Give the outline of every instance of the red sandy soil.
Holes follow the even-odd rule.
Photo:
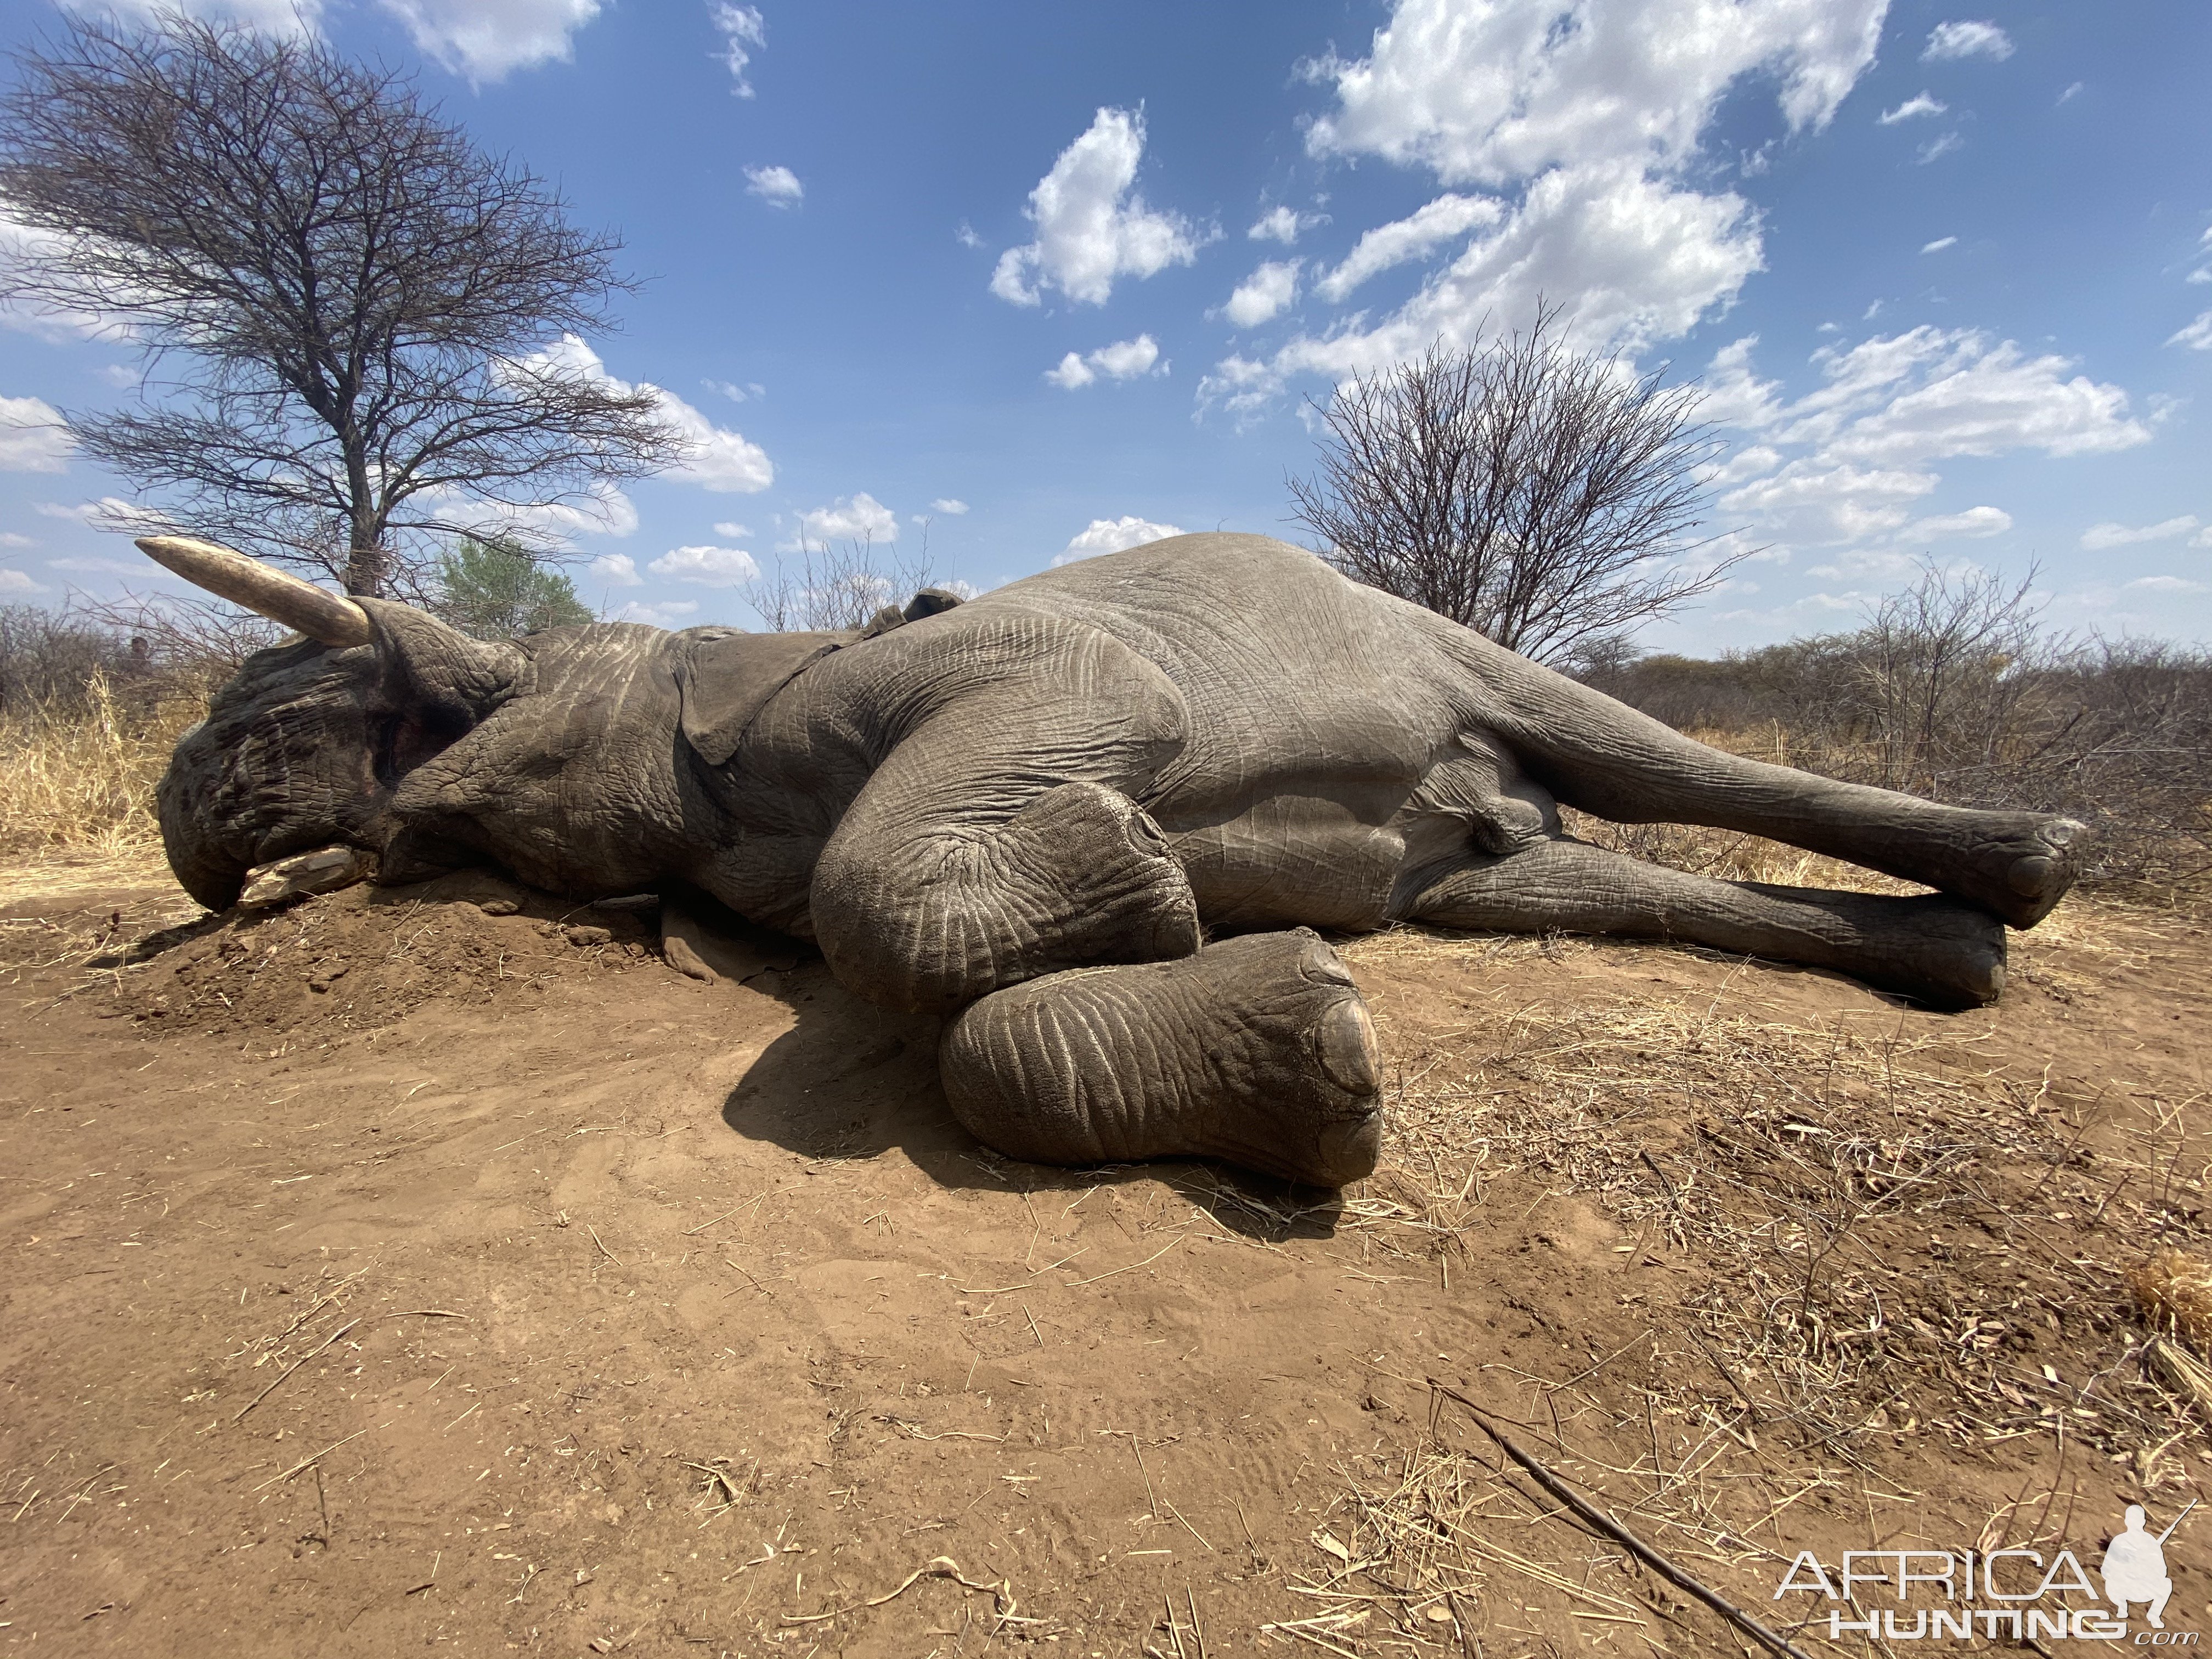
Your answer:
[[[1996,1009],[1949,1018],[1909,1011],[1838,978],[1657,947],[1387,935],[1346,947],[1400,1075],[1401,1127],[1379,1176],[1339,1200],[1192,1163],[1072,1172],[1002,1161],[952,1125],[934,1079],[934,1022],[890,1018],[843,994],[815,958],[711,987],[677,975],[637,924],[479,881],[407,893],[353,890],[259,919],[207,918],[165,885],[6,896],[0,984],[0,1655],[385,1655],[410,1650],[582,1655],[1389,1654],[1747,1653],[1752,1641],[1572,1517],[1426,1383],[1433,1376],[1495,1412],[1528,1450],[1725,1598],[1826,1652],[1826,1604],[1771,1591],[1796,1551],[2066,1543],[2091,1567],[2130,1499],[2163,1526],[2212,1473],[2197,1421],[2143,1373],[2144,1323],[2117,1274],[2157,1243],[2199,1240],[2210,954],[2184,921],[2078,901],[2016,950],[2015,985]],[[1492,1113],[1552,1100],[1570,1063],[1526,1034],[1616,1031],[1582,1109],[1607,1112],[1611,1078],[1689,1064],[1720,1026],[1773,1034],[1782,1106],[1842,1041],[1894,1044],[1961,1097],[2025,1090],[2027,1152],[1984,1158],[1997,1207],[1870,1234],[1919,1304],[1886,1306],[1849,1387],[1887,1405],[1821,1441],[1777,1381],[1685,1334],[1728,1265],[1651,1222],[1658,1190],[1576,1179],[1422,1094],[1441,1075]],[[2176,1630],[2212,1624],[2212,1513],[2199,1510],[2168,1544]],[[1678,1108],[1645,1109],[1635,1133],[1672,1193],[1691,1167],[1695,1069]],[[1411,1458],[1447,1463],[1465,1501],[1452,1528],[1426,1519],[1443,1500],[1392,1496]],[[1373,1541],[1409,1518],[1431,1542],[1385,1556]],[[1675,1023],[1637,1040],[1636,1010]]]

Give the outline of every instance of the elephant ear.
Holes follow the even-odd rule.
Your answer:
[[[367,616],[387,682],[401,704],[421,718],[465,729],[478,723],[505,701],[534,689],[531,659],[511,642],[480,641],[465,635],[426,612],[404,604],[358,598],[352,602]]]
[[[680,728],[684,738],[702,759],[713,767],[726,763],[736,751],[746,728],[775,694],[812,664],[859,636],[852,632],[757,634],[702,632],[677,672],[681,697]]]

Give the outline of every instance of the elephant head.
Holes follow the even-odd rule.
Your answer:
[[[752,718],[789,682],[822,655],[959,603],[956,595],[927,589],[902,611],[886,609],[864,630],[760,635],[715,626],[675,633],[627,622],[556,628],[515,641],[479,641],[404,604],[340,597],[210,543],[163,536],[140,540],[141,550],[189,580],[299,630],[306,638],[254,654],[212,701],[207,719],[182,738],[157,796],[169,862],[186,891],[212,908],[229,905],[255,866],[340,842],[378,855],[384,882],[414,880],[467,862],[494,861],[538,888],[587,896],[624,890],[689,871],[730,838],[731,761]]]
[[[207,717],[181,739],[157,794],[160,821],[171,866],[187,892],[212,908],[232,903],[248,870],[283,856],[339,842],[387,856],[402,827],[394,803],[412,774],[475,730],[530,684],[532,663],[519,647],[473,641],[417,609],[378,600],[343,599],[230,550],[184,538],[143,538],[140,549],[194,583],[297,629],[305,638],[254,653],[211,701]]]

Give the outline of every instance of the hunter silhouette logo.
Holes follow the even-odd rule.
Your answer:
[[[2197,1503],[2193,1498],[2162,1532],[2151,1534],[2142,1504],[2129,1504],[2102,1557],[2103,1606],[2089,1574],[2073,1550],[2062,1546],[2051,1555],[2026,1544],[1965,1551],[1890,1549],[1844,1552],[1838,1570],[1826,1567],[1810,1550],[1796,1556],[1774,1592],[1774,1600],[1808,1592],[1830,1604],[1809,1612],[1804,1628],[1815,1631],[1822,1611],[1830,1641],[1860,1636],[1897,1641],[2006,1639],[2033,1644],[2041,1638],[2130,1642],[2129,1609],[2139,1607],[2147,1626],[2132,1634],[2132,1646],[2197,1646],[2197,1632],[2167,1632],[2162,1615],[2174,1591],[2163,1547]]]
[[[2146,1620],[2154,1630],[2164,1629],[2162,1613],[2173,1589],[2164,1562],[2163,1545],[2197,1503],[2194,1498],[2164,1531],[2154,1537],[2146,1531],[2146,1511],[2141,1504],[2129,1505],[2124,1513],[2125,1529],[2113,1537],[2106,1552],[2101,1568],[2106,1595],[2120,1620],[2126,1620],[2130,1602],[2146,1602]]]

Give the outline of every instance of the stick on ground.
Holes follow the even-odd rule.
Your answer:
[[[1648,1566],[1785,1659],[1811,1659],[1807,1652],[1692,1576],[1575,1492],[1559,1477],[1491,1420],[1489,1413],[1462,1394],[1430,1377],[1430,1389],[1462,1406],[1482,1431],[1548,1492],[1586,1522],[1628,1550]]]

